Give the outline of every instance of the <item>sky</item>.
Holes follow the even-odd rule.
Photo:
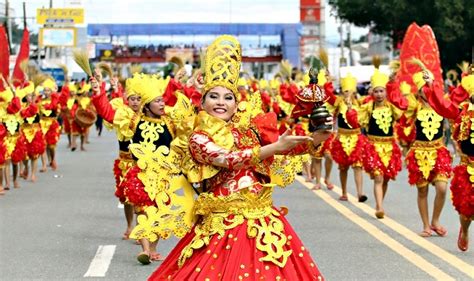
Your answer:
[[[53,0],[53,7],[60,8],[68,6],[68,2],[81,3],[85,9],[85,19],[87,23],[218,23],[297,23],[299,19],[299,0],[132,0]],[[10,5],[15,11],[15,16],[22,17],[22,3],[26,2],[27,17],[35,17],[37,8],[49,7],[50,0],[10,0]],[[326,4],[325,15],[326,45],[335,46],[339,41],[338,24],[335,17],[330,15],[331,7]],[[367,34],[367,28],[361,28],[351,27],[353,38],[358,38],[362,35]],[[34,19],[28,19],[28,29],[35,31],[39,28]],[[1,4],[6,0],[0,0]],[[20,19],[16,20],[21,23]]]

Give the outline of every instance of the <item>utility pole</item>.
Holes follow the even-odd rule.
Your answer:
[[[11,42],[12,40],[12,31],[10,19],[9,14],[9,0],[5,0],[5,23],[4,25],[6,29],[6,33],[8,34],[7,38],[8,42],[8,45],[11,53],[12,50]]]
[[[349,52],[349,65],[352,66],[354,65],[352,49],[352,45],[351,32],[350,24],[348,24],[347,29],[347,36]]]
[[[346,66],[346,60],[344,56],[344,48],[343,31],[343,22],[341,18],[340,26],[338,27],[338,31],[340,35],[340,53],[341,51],[340,60],[340,66]]]

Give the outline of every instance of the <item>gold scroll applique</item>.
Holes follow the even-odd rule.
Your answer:
[[[421,121],[422,131],[424,133],[428,140],[433,140],[434,137],[438,132],[441,126],[443,118],[439,115],[433,110],[429,108],[424,108],[420,109],[417,115],[417,120]]]

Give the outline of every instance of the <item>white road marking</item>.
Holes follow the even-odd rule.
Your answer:
[[[108,269],[114,254],[117,245],[100,245],[97,251],[95,256],[90,265],[87,272],[84,275],[84,277],[105,277],[106,273]]]

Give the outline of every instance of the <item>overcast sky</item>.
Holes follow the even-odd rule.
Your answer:
[[[217,23],[297,23],[299,19],[299,0],[165,0],[66,0],[53,0],[53,7],[61,8],[71,2],[81,2],[85,9],[85,19],[87,23]],[[10,4],[14,10],[17,17],[22,16],[22,2],[27,2],[27,17],[36,17],[36,8],[49,7],[50,0],[10,0]],[[339,42],[336,19],[330,15],[330,6],[326,5],[326,42],[333,46]],[[366,28],[352,28],[353,38],[357,38],[361,35],[368,33]],[[36,31],[39,27],[34,20],[30,18],[28,25],[30,29]]]

